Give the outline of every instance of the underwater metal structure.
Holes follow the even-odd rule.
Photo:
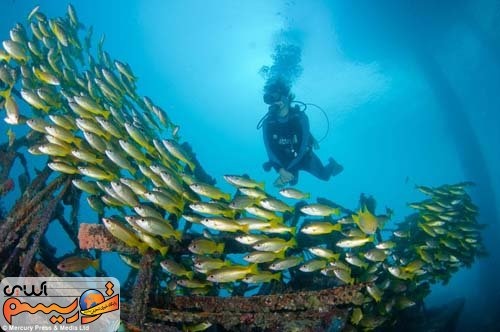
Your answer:
[[[79,33],[83,29],[71,4],[65,17],[47,18],[37,7],[28,15],[29,30],[19,23],[13,28],[0,53],[0,103],[9,125],[28,125],[31,129],[25,137],[13,138],[0,147],[2,153],[0,180],[2,195],[13,188],[15,181],[9,178],[15,161],[19,159],[24,168],[17,182],[22,194],[12,208],[0,218],[0,260],[4,262],[0,276],[35,276],[72,275],[59,269],[54,247],[44,238],[49,224],[58,221],[76,248],[75,255],[87,258],[89,250],[98,259],[102,252],[118,252],[132,268],[128,280],[122,288],[124,321],[130,330],[176,330],[182,325],[205,323],[228,329],[316,330],[388,327],[398,323],[398,317],[409,311],[419,312],[432,283],[445,282],[463,266],[470,266],[484,250],[476,217],[478,212],[466,190],[470,183],[417,188],[428,198],[409,205],[416,211],[390,231],[384,228],[392,213],[376,214],[375,199],[362,196],[358,207],[351,210],[324,199],[308,203],[308,196],[296,191],[293,204],[274,197],[264,190],[264,185],[245,176],[224,176],[235,188],[234,196],[202,182],[197,176],[197,164],[179,143],[178,128],[167,113],[149,99],[138,95],[135,86],[137,80],[129,66],[112,58],[103,48],[104,38],[97,44],[97,61],[92,51],[92,32],[89,28],[82,44]],[[227,254],[247,254],[267,245],[273,259],[244,265],[227,259]],[[48,156],[47,165],[32,178],[23,152],[26,147],[31,154]],[[78,220],[79,206],[84,199],[96,212],[96,220]],[[261,236],[257,242],[247,243],[235,239],[246,235]],[[210,268],[200,268],[200,260],[216,264]],[[104,265],[96,274],[107,276]],[[230,297],[219,297],[221,292],[228,292]],[[258,294],[248,297],[250,290]]]

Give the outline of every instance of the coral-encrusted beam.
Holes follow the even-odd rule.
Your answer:
[[[104,251],[113,251],[123,253],[131,253],[129,254],[137,253],[137,249],[128,246],[124,243],[115,238],[107,231],[103,225],[99,224],[95,224],[81,223],[78,234],[79,245],[80,249],[85,250],[97,249]]]

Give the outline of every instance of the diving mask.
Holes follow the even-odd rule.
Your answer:
[[[277,93],[278,92],[274,92],[272,93],[265,93],[263,97],[264,103],[271,105],[276,103],[280,101],[281,99],[281,94]]]

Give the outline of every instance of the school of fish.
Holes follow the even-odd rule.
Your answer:
[[[114,59],[103,49],[104,36],[97,45],[95,58],[92,51],[92,28],[84,29],[70,4],[64,17],[49,19],[36,6],[28,16],[26,27],[19,23],[10,30],[10,39],[3,41],[0,51],[0,108],[5,111],[4,121],[10,125],[27,125],[31,130],[28,135],[39,138],[29,149],[30,154],[48,156],[48,165],[52,170],[71,175],[73,185],[84,192],[88,205],[102,217],[102,223],[112,235],[141,254],[148,250],[157,251],[157,262],[170,289],[180,294],[217,294],[222,289],[230,290],[240,284],[286,283],[297,274],[309,274],[341,284],[366,283],[366,289],[351,310],[350,324],[368,329],[373,329],[392,320],[395,312],[415,305],[429,293],[430,283],[445,282],[462,266],[469,266],[484,250],[476,217],[478,211],[465,190],[469,183],[442,186],[437,188],[416,187],[429,198],[409,206],[417,211],[389,232],[383,229],[392,214],[376,215],[364,205],[352,213],[325,203],[307,203],[311,195],[294,188],[284,188],[276,198],[265,191],[265,185],[245,175],[224,175],[224,180],[235,188],[232,195],[215,186],[204,183],[195,177],[196,164],[180,144],[179,128],[165,111],[146,96],[140,97],[136,91],[137,78],[126,63]],[[81,270],[98,263],[88,258],[72,258],[60,263],[60,269],[69,272]],[[185,254],[171,253],[171,245],[190,239]],[[120,256],[132,268],[138,268],[138,256]],[[236,244],[247,251],[234,253],[228,249]],[[234,259],[231,254],[239,254],[240,259]],[[80,31],[86,32],[82,42]]]

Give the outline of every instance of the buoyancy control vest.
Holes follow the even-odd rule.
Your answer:
[[[303,139],[307,139],[308,143],[307,148],[310,148],[312,143],[312,135],[308,132],[303,133],[302,128],[303,122],[308,120],[302,112],[292,108],[286,119],[282,121],[276,116],[272,116],[267,119],[268,132],[268,136],[267,138],[270,145],[271,149],[283,163],[288,163],[298,155]]]

